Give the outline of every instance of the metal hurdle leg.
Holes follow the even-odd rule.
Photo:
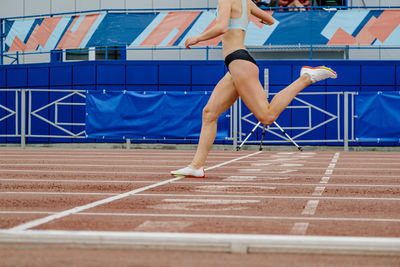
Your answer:
[[[266,67],[266,69],[264,69],[264,91],[266,92],[267,98],[268,100],[269,98],[269,71]],[[286,131],[282,128],[275,122],[274,121],[275,126],[295,145],[299,151],[303,151],[301,146],[300,146],[288,135]],[[262,122],[258,122],[245,139],[239,146],[238,145],[236,149],[238,152],[241,148],[254,132],[261,123]],[[260,141],[260,145],[259,149],[261,152],[262,148],[262,144],[265,134],[265,130],[266,126],[264,125],[263,127],[261,140]]]

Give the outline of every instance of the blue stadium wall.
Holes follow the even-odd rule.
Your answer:
[[[0,88],[37,88],[93,90],[164,91],[212,91],[214,86],[225,73],[226,69],[222,61],[84,61],[86,62],[9,65],[0,66]],[[258,63],[261,69],[270,68],[270,92],[277,92],[289,84],[298,77],[302,65],[316,66],[324,64],[333,68],[338,72],[339,78],[335,80],[329,80],[312,85],[304,92],[327,92],[350,91],[362,92],[371,91],[400,91],[400,61],[347,61],[333,60],[329,61],[307,60],[280,60],[278,61],[259,61]],[[96,140],[90,139],[28,138],[28,142],[87,142],[122,141],[120,140]],[[313,100],[322,103],[321,107],[328,111],[336,109],[336,103],[330,103],[325,96],[315,96]],[[51,133],[50,126],[43,124],[33,125],[35,132],[40,132],[45,135]],[[323,129],[319,129],[318,135],[331,138],[336,135],[327,124]],[[15,126],[6,124],[0,128],[0,134],[9,134],[15,132]],[[32,103],[36,106],[45,105],[52,101],[49,93],[44,93],[39,103]],[[6,137],[8,138],[0,138],[0,143],[13,142],[19,142],[19,138]],[[0,104],[5,105],[10,101],[16,101],[10,96],[0,100]],[[292,116],[287,116],[283,125],[292,125],[293,120]],[[66,118],[76,118],[76,114],[72,114],[72,109],[70,114],[64,114]],[[260,71],[260,77],[262,84],[264,77]],[[251,129],[244,128],[243,132],[247,132]],[[84,117],[78,119],[84,122]],[[386,145],[395,145],[388,142]],[[257,138],[258,132],[253,138]],[[308,138],[314,138],[311,134]]]

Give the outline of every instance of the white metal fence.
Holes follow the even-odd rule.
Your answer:
[[[280,126],[286,131],[291,131],[296,134],[290,137],[295,141],[302,143],[342,143],[347,151],[349,142],[355,141],[355,129],[354,120],[356,116],[354,113],[354,96],[358,93],[354,92],[311,92],[309,93],[300,93],[294,98],[295,105],[288,106],[287,109],[296,111],[297,110],[306,110],[308,115],[303,117],[306,121],[302,126]],[[232,123],[232,138],[234,142],[234,147],[244,142],[243,138],[250,133],[244,131],[245,125],[255,127],[258,123],[252,113],[243,112],[243,104],[239,98],[238,104],[234,104]],[[272,125],[265,128],[266,132],[277,138],[264,140],[265,143],[280,144],[289,143],[291,142],[278,128]],[[322,107],[305,99],[308,96],[322,96],[335,99],[335,109],[329,112]],[[329,132],[332,137],[328,138],[307,138],[306,135],[329,125],[336,130]],[[322,114],[325,118],[322,121],[314,119],[317,112]],[[253,144],[257,144],[261,141],[256,138],[256,140],[246,140],[246,143]],[[263,124],[258,126],[261,131],[263,128]],[[271,96],[277,93],[272,93]]]
[[[0,102],[0,126],[8,125],[6,130],[0,132],[0,137],[19,137],[21,141],[21,147],[25,147],[26,138],[86,138],[85,131],[85,114],[86,96],[84,90],[25,89],[0,89],[0,94],[7,94],[7,104]],[[308,115],[303,117],[308,121],[302,126],[282,126],[286,131],[292,130],[296,133],[291,139],[303,143],[325,143],[332,142],[343,143],[346,151],[348,147],[348,142],[355,141],[354,126],[354,100],[355,92],[314,92],[310,93],[300,93],[295,99],[298,104],[289,106],[288,109],[297,110],[306,110]],[[244,112],[240,98],[230,110],[230,135],[228,139],[232,140],[234,149],[243,142],[243,137],[247,135],[245,131],[246,125],[253,127],[259,122],[249,113]],[[308,96],[317,96],[319,95],[336,99],[334,111],[328,111],[316,103],[312,103],[304,98]],[[264,143],[277,144],[290,143],[289,139],[275,127],[269,125],[265,130],[275,138],[269,139],[265,137]],[[335,130],[334,137],[314,139],[304,138],[307,134],[331,124]],[[64,107],[69,107],[68,112],[75,115],[71,115],[69,120],[62,120]],[[315,121],[314,112],[319,112],[326,118],[322,121]],[[48,126],[48,134],[44,133],[37,124]],[[261,141],[252,139],[246,142],[252,145]],[[50,101],[45,101],[42,97],[47,97]],[[261,130],[264,125],[259,125]],[[131,140],[126,140],[128,145]]]
[[[0,89],[0,93],[8,93],[7,100],[11,98],[11,94],[15,100],[7,104],[7,106],[0,104],[0,110],[5,111],[5,115],[0,117],[0,121],[7,127],[4,134],[0,134],[0,137],[21,137],[21,147],[25,147],[25,141],[27,137],[48,138],[86,138],[85,133],[85,124],[84,120],[85,116],[84,109],[78,109],[75,107],[85,107],[85,102],[86,96],[84,90],[65,90],[43,89]],[[77,114],[76,118],[84,118],[78,122],[73,119],[69,121],[64,121],[60,120],[60,116],[61,112],[60,107],[70,106],[71,110],[71,118],[73,111],[83,114]],[[43,134],[43,131],[38,132],[36,125],[40,122],[48,127],[48,134]],[[53,101],[37,101],[45,96]],[[78,128],[74,132],[71,128]],[[33,103],[40,103],[45,103],[36,105]]]

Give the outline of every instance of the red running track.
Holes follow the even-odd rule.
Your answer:
[[[318,151],[296,152],[212,151],[207,162],[205,179],[173,178],[168,171],[187,165],[194,151],[118,150],[19,150],[5,149],[0,151],[0,228],[7,233],[13,231],[21,233],[37,230],[46,233],[50,230],[65,231],[101,232],[144,233],[172,233],[205,234],[211,237],[223,234],[266,236],[274,235],[299,236],[400,238],[400,153],[356,152],[324,152]],[[390,266],[400,265],[398,253],[369,253],[367,258],[342,251],[333,253],[319,253],[315,250],[304,253],[295,252],[290,258],[269,251],[267,255],[253,254],[243,255],[223,254],[216,258],[213,253],[207,252],[208,262],[196,252],[178,252],[152,251],[169,266],[185,266],[170,262],[172,258],[193,266],[200,262],[212,266],[224,258],[224,264],[256,263],[268,256],[272,266],[286,266],[293,262],[307,265],[311,262],[328,266],[339,263],[343,265]],[[20,255],[27,252],[28,241],[17,243],[0,239],[3,249],[0,256],[7,255],[6,265],[25,265]],[[93,245],[88,245],[85,249],[69,248],[72,255],[86,255],[107,265],[116,253],[124,256],[124,251],[102,247],[105,260],[101,260],[92,253]],[[36,242],[31,256],[44,255],[55,262],[68,253],[65,246],[47,248],[44,241],[39,248]],[[157,258],[148,257],[149,251],[141,251],[140,263],[121,260],[115,264],[123,265],[142,264],[157,265]],[[79,260],[83,267],[85,261]]]

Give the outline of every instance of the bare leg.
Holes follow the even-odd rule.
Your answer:
[[[259,79],[259,71],[257,66],[250,62],[241,60],[235,60],[230,65],[230,70],[234,81],[235,87],[246,105],[253,113],[260,122],[266,125],[272,124],[283,110],[288,106],[295,96],[311,83],[310,77],[307,75],[303,75],[276,95],[269,104],[265,93]]]
[[[200,137],[199,143],[194,157],[191,163],[192,167],[197,169],[204,166],[207,156],[210,150],[215,138],[217,130],[217,123],[218,117],[230,107],[238,98],[238,94],[234,86],[233,81],[229,72],[220,80],[220,81],[216,86],[208,102],[203,111],[202,127]]]

